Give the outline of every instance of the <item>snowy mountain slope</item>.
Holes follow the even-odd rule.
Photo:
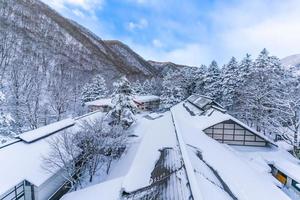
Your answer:
[[[281,58],[281,62],[284,66],[291,67],[293,66],[294,67],[300,68],[300,54],[296,54],[294,55],[288,56],[282,59]]]
[[[146,75],[157,74],[157,69],[150,64],[126,45],[119,41],[115,40],[105,40],[104,43],[109,47],[111,51],[117,55],[121,60],[121,61],[124,65],[125,66],[129,66],[129,67],[132,71],[133,72],[137,73],[141,70]]]
[[[161,75],[163,75],[167,74],[167,72],[171,70],[176,71],[183,68],[188,67],[192,67],[190,66],[180,65],[170,62],[160,62],[149,60],[148,62],[157,70],[159,71]]]
[[[122,54],[125,52],[117,52],[98,37],[85,28],[74,22],[63,17],[55,11],[43,3],[37,0],[11,0],[4,3],[0,11],[1,25],[5,30],[17,35],[25,36],[25,40],[33,49],[36,44],[40,44],[39,51],[47,51],[50,55],[59,56],[72,68],[90,72],[92,73],[99,72],[103,73],[108,78],[113,78],[125,74],[129,76],[133,75],[139,77],[155,76],[156,72],[154,68],[135,53],[128,48],[125,55]],[[124,62],[125,56],[130,56],[132,62]]]

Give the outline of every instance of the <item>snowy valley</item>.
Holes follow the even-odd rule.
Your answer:
[[[245,54],[242,58],[232,57],[223,65],[214,60],[207,65],[191,66],[145,59],[125,44],[117,40],[104,40],[80,24],[63,16],[57,11],[39,0],[0,0],[0,200],[172,200],[300,200],[300,58],[299,54],[280,59],[265,48],[253,55]],[[69,0],[63,6],[74,3],[86,9],[93,5],[92,1],[75,1]],[[144,28],[149,25],[141,19],[141,24],[131,23],[131,30]],[[55,1],[59,6],[62,1]],[[163,47],[156,41],[155,45]]]

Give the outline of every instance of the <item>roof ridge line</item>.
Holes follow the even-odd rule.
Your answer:
[[[173,115],[172,109],[171,107],[170,111],[175,131],[177,141],[178,141],[180,151],[185,168],[186,172],[187,178],[190,184],[190,189],[194,200],[204,200],[204,199],[200,191],[199,190],[199,186],[196,179],[193,168],[191,162],[188,158],[188,155],[187,150],[184,143],[183,138],[180,132],[177,130],[176,121]]]

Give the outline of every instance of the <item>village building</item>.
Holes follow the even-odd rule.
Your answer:
[[[158,96],[152,95],[147,95],[143,96],[135,96],[133,97],[133,101],[138,109],[142,111],[155,111],[159,109],[160,103],[160,99]],[[111,98],[104,98],[102,99],[101,99],[85,103],[85,104],[90,112],[99,110],[99,111],[103,112],[107,112],[112,109],[113,105],[111,101]]]
[[[1,162],[0,169],[0,200],[57,200],[67,191],[64,186],[68,184],[63,176],[61,170],[57,169],[55,173],[51,173],[44,168],[43,160],[43,156],[46,157],[51,150],[48,140],[61,134],[66,130],[71,131],[75,131],[82,120],[87,120],[101,114],[100,112],[95,112],[76,118],[71,118],[56,122],[31,131],[21,134],[14,140],[1,146],[0,147],[0,158]]]
[[[226,111],[223,107],[212,99],[212,98],[200,95],[191,95],[187,100],[185,104],[186,107],[192,110],[196,108],[199,109],[195,112],[199,114],[205,123],[203,126],[203,131],[209,136],[221,143],[232,145],[255,146],[265,146],[275,144],[271,140],[262,134],[254,130],[247,125],[230,115]]]
[[[230,200],[234,199],[245,200],[251,199],[268,200],[291,200],[290,196],[297,195],[295,199],[299,197],[298,189],[300,178],[300,168],[298,160],[285,150],[281,149],[269,139],[228,114],[222,106],[207,97],[194,95],[163,113],[152,113],[137,116],[139,122],[133,130],[134,137],[129,137],[132,145],[124,155],[117,161],[105,179],[106,181],[75,192],[68,193],[62,197],[62,200],[92,200],[96,197],[101,197],[106,200],[120,199],[125,200],[143,199],[180,200],[190,199],[199,200]],[[102,115],[102,112],[94,112],[78,118],[65,120],[22,134],[14,141],[0,148],[0,160],[5,160],[0,167],[0,200],[20,199],[31,200],[58,200],[65,191],[65,185],[67,184],[60,174],[60,170],[53,174],[49,174],[42,169],[43,163],[42,156],[50,152],[48,140],[60,134],[65,130],[76,130],[81,121]]]
[[[153,95],[148,95],[146,96],[135,96],[133,99],[133,101],[140,110],[147,111],[155,111],[159,109],[160,103],[160,97]]]
[[[85,103],[85,106],[87,106],[89,112],[99,111],[103,112],[107,112],[111,110],[113,106],[112,101],[111,103],[111,98],[102,98],[104,99],[99,99],[94,101],[88,102]]]
[[[95,195],[104,195],[106,199],[122,199],[126,200],[141,199],[159,199],[164,200],[175,199],[181,200],[185,199],[206,200],[230,200],[234,199],[245,200],[251,199],[268,200],[290,200],[282,184],[272,175],[272,170],[269,164],[279,163],[279,159],[289,166],[294,165],[299,171],[300,167],[296,160],[286,151],[280,151],[276,145],[269,139],[228,114],[223,107],[209,98],[202,96],[194,96],[176,105],[169,111],[147,118],[152,121],[140,121],[139,126],[145,124],[143,129],[137,130],[135,134],[141,139],[138,149],[134,149],[135,155],[131,161],[128,170],[120,176],[81,190],[64,195],[63,200],[92,200]],[[221,130],[215,132],[223,136],[215,137],[211,134],[215,128]],[[284,167],[285,171],[293,172],[288,167]],[[295,173],[294,177],[300,177],[300,173]],[[235,135],[237,131],[243,133]],[[236,136],[241,134],[243,137]]]

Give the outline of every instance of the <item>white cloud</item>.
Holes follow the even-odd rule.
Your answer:
[[[132,31],[136,30],[137,29],[143,29],[148,27],[148,21],[145,19],[143,18],[141,19],[136,22],[129,22],[128,25],[128,29]]]
[[[214,57],[213,53],[211,50],[209,46],[201,45],[200,45],[196,43],[189,43],[181,47],[169,50],[166,50],[162,48],[156,48],[152,46],[142,45],[137,44],[128,39],[125,43],[129,45],[132,49],[142,56],[144,59],[149,60],[153,60],[158,61],[165,62],[169,61],[178,64],[194,66],[199,66],[202,64],[209,64],[212,59],[213,61]]]
[[[273,54],[280,57],[284,57],[292,54],[299,53],[300,39],[299,37],[300,33],[299,18],[300,20],[300,1],[296,0],[287,0],[283,1],[277,0],[255,0],[251,1],[241,1],[241,3],[233,6],[223,5],[218,7],[211,13],[216,35],[215,41],[212,45],[220,50],[217,51],[219,55],[223,54],[220,59],[223,61],[227,61],[231,55],[234,55],[240,57],[247,52],[255,55],[265,47]]]
[[[152,45],[155,47],[159,48],[163,47],[163,43],[158,39],[154,39],[153,41],[152,39]]]
[[[46,3],[52,6],[56,9],[60,10],[64,8],[69,5],[76,6],[87,11],[91,11],[92,10],[101,8],[102,4],[103,4],[103,0],[42,0]]]

